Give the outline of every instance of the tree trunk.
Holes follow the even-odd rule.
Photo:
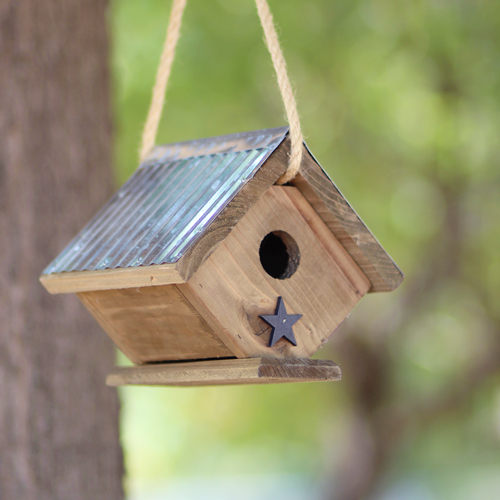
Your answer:
[[[119,403],[115,390],[105,387],[105,376],[114,363],[114,347],[74,296],[50,296],[38,282],[39,274],[81,228],[109,196],[112,185],[111,159],[112,155],[106,17],[107,2],[103,0],[0,0],[0,456],[0,499],[5,500],[94,500],[123,498],[122,483],[123,466],[118,430]]]

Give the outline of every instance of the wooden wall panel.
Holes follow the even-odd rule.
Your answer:
[[[274,186],[260,199],[237,225],[226,239],[186,284],[179,285],[179,289],[198,310],[216,333],[228,345],[232,342],[231,350],[239,357],[309,357],[323,344],[367,291],[371,285],[369,281],[328,229],[296,188]],[[259,248],[262,240],[269,232],[284,231],[293,237],[299,247],[301,255],[298,269],[290,278],[283,280],[271,278],[264,270],[259,259]],[[304,315],[294,327],[295,336],[299,343],[296,347],[282,339],[271,348],[267,347],[271,329],[259,316],[274,313],[278,296],[282,296],[289,313]]]
[[[121,350],[135,363],[143,363],[176,360],[218,358],[235,356],[224,345],[208,325],[179,291],[175,285],[114,290],[86,292],[77,295]]]

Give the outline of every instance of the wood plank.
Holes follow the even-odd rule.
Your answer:
[[[79,293],[78,296],[119,348],[135,363],[160,362],[164,361],[232,357],[233,353],[229,350],[192,306],[179,291],[175,285],[147,287],[119,290],[96,291]]]
[[[101,290],[158,286],[181,283],[185,281],[177,270],[176,264],[164,264],[162,265],[156,265],[131,268],[125,268],[109,269],[94,271],[75,271],[41,276],[40,281],[45,288],[52,294],[67,293],[74,293]]]
[[[315,234],[328,251],[347,278],[356,289],[366,291],[371,287],[371,283],[364,273],[356,264],[352,258],[337,239],[331,237],[332,233],[300,192],[298,189],[283,189],[283,191],[299,211]]]
[[[225,343],[238,357],[286,357],[305,358],[315,353],[345,318],[370,287],[370,283],[340,244],[334,242],[335,237],[326,227],[319,229],[324,224],[311,208],[307,212],[309,218],[316,219],[314,225],[321,234],[321,240],[290,199],[302,196],[295,187],[272,186],[238,224],[227,238],[185,285],[180,286],[181,290],[220,338],[230,337],[238,350]],[[296,242],[300,251],[300,263],[295,274],[286,279],[274,279],[263,269],[259,255],[260,244],[266,235],[277,230],[287,232]],[[258,316],[274,314],[278,296],[283,298],[289,314],[304,314],[293,329],[299,345],[295,346],[282,339],[272,347],[268,347],[271,328]],[[347,275],[336,261],[341,262],[344,269],[351,267]],[[289,196],[288,191],[295,193]]]
[[[106,383],[110,386],[138,385],[175,386],[196,386],[219,385],[254,384],[282,383],[293,382],[336,381],[341,380],[341,368],[330,360],[292,359],[246,358],[248,359],[233,359],[164,364],[136,367],[117,367],[107,378]]]
[[[403,274],[391,258],[349,204],[328,176],[304,145],[304,153],[300,173],[292,182],[301,192],[330,230],[349,253],[368,278],[372,284],[370,292],[391,291],[398,287],[404,278]]]
[[[116,331],[112,322],[110,322],[106,316],[102,314],[95,300],[91,297],[89,292],[76,293],[82,303],[97,321],[98,323],[109,336],[122,353],[126,355],[128,359],[134,363],[139,364],[141,363],[140,353],[139,356],[131,346],[130,349],[128,343],[125,338],[122,342],[122,336],[119,331]]]
[[[186,284],[177,285],[177,287],[187,300],[207,323],[214,332],[217,332],[217,335],[228,349],[231,351],[232,355],[238,358],[245,358],[246,356],[245,351],[240,348],[238,342],[232,335],[222,328],[218,320],[214,314],[200,298],[197,294],[193,292],[192,288]]]

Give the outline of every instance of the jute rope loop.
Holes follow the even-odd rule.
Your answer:
[[[279,87],[281,93],[290,130],[291,149],[288,169],[278,181],[277,184],[284,184],[292,180],[299,171],[303,153],[303,137],[296,102],[287,71],[286,64],[279,42],[270,8],[266,0],[255,0],[259,17],[264,31],[265,41],[271,56],[276,73]],[[172,65],[175,57],[175,51],[179,36],[183,13],[188,0],[173,0],[166,38],[157,73],[156,80],[153,90],[152,100],[143,132],[140,156],[142,161],[154,146],[158,128],[165,100],[165,96]]]
[[[164,105],[166,90],[171,71],[172,66],[175,56],[175,50],[179,38],[182,19],[187,0],[173,0],[166,37],[157,73],[152,95],[152,99],[142,136],[142,144],[140,152],[140,159],[143,160],[155,145],[156,136]]]

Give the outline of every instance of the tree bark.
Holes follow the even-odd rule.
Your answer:
[[[38,282],[39,274],[91,217],[109,196],[112,188],[112,154],[106,18],[107,1],[101,0],[1,0],[0,6],[0,496],[2,500],[121,499],[123,466],[118,430],[119,403],[115,390],[105,386],[105,376],[114,363],[114,347],[74,296],[50,296]]]

